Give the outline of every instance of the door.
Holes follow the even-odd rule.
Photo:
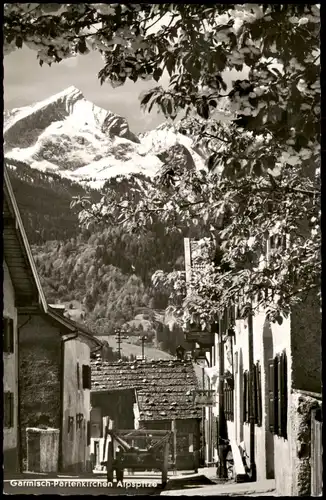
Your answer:
[[[95,468],[98,468],[100,465],[100,460],[101,462],[100,456],[100,452],[99,441],[95,441],[94,444],[94,456]]]
[[[264,398],[261,399],[264,401],[263,409],[265,434],[265,456],[266,478],[269,479],[274,479],[275,475],[274,458],[274,436],[273,432],[274,414],[274,383],[275,379],[274,375],[274,365],[272,361],[273,357],[273,342],[271,326],[266,319],[264,326],[263,335],[264,363],[264,382],[265,386],[264,393]]]

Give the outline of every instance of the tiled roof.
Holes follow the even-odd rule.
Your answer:
[[[191,361],[167,360],[121,362],[107,362],[100,360],[92,361],[92,392],[103,391],[112,391],[120,389],[136,389],[140,414],[140,420],[162,420],[196,418],[200,418],[201,412],[194,405],[191,391],[198,388],[197,378]]]

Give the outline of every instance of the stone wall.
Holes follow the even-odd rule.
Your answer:
[[[292,359],[292,376],[293,380],[292,387],[298,390],[303,390],[320,393],[321,389],[322,376],[321,371],[322,364],[321,341],[321,313],[319,301],[317,299],[315,292],[311,292],[304,301],[295,308],[291,316],[291,327]]]
[[[314,409],[320,408],[321,404],[319,400],[315,398],[296,391],[292,396],[292,403],[290,419],[291,419],[292,445],[292,474],[291,481],[292,487],[291,496],[310,496],[311,492],[311,414]]]
[[[19,333],[19,385],[21,404],[20,410],[22,457],[26,461],[26,427],[45,427],[60,428],[61,397],[60,382],[61,342],[59,331],[41,316],[19,316],[19,324],[23,325]]]

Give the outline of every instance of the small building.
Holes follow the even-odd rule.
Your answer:
[[[170,466],[179,469],[197,469],[200,443],[200,431],[201,409],[194,405],[193,392],[199,388],[192,361],[170,360],[141,361],[125,362],[120,361],[113,363],[96,360],[92,363],[91,417],[92,433],[92,449],[98,466],[103,459],[103,437],[104,424],[108,418],[114,422],[114,427],[118,429],[135,429],[170,430],[175,431],[170,444]]]
[[[19,350],[20,354],[19,373],[20,395],[20,421],[23,458],[27,461],[26,436],[26,429],[47,427],[59,429],[58,470],[62,472],[84,472],[90,469],[90,400],[91,378],[90,357],[92,352],[97,351],[102,348],[102,343],[82,325],[77,324],[54,311],[49,307],[47,313],[21,316],[21,322],[22,326],[19,333]]]

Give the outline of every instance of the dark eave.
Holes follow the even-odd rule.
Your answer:
[[[47,307],[45,298],[36,269],[31,251],[18,208],[12,188],[6,167],[4,167],[4,179],[3,190],[4,194],[3,201],[3,246],[4,258],[9,271],[15,292],[16,307],[40,307],[46,311]]]

